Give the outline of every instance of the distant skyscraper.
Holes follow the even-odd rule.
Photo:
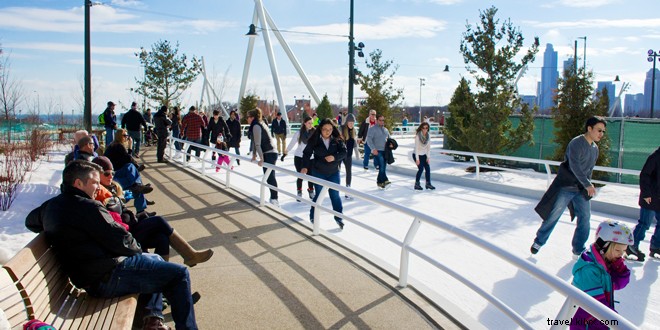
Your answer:
[[[601,81],[597,82],[597,91],[602,91],[605,87],[607,90],[607,92],[609,100],[608,109],[612,109],[613,104],[614,106],[615,98],[615,86],[612,82],[608,81]],[[617,109],[618,113],[618,115],[612,114],[610,114],[611,116],[616,117],[620,117],[620,109]]]
[[[644,87],[644,106],[639,116],[647,117],[650,115],[651,103],[653,69],[651,69],[647,72]],[[654,103],[654,117],[658,117],[660,110],[660,70],[655,69],[656,72],[655,77],[655,84]]]
[[[563,77],[563,72],[564,72],[569,69],[574,69],[574,61],[572,57],[563,62],[563,68],[562,75]]]
[[[520,95],[520,96],[522,103],[524,103],[528,104],[530,108],[532,108],[536,105],[537,99],[538,98],[534,95]]]
[[[539,102],[539,109],[541,114],[547,114],[551,111],[549,109],[555,105],[554,98],[555,97],[558,85],[558,73],[557,69],[558,61],[558,57],[557,52],[553,50],[553,45],[548,43],[545,50],[541,75],[541,87],[538,94]]]
[[[644,105],[644,94],[640,93],[636,94],[626,94],[624,98],[624,116],[629,117],[634,117],[641,114],[639,113]]]

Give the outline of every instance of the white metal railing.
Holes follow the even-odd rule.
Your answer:
[[[503,171],[518,172],[516,169],[479,163],[481,159],[495,159],[520,162],[524,163],[544,165],[545,174],[533,172],[534,173],[524,173],[527,175],[545,177],[547,181],[547,187],[551,184],[553,178],[550,166],[559,166],[562,162],[550,160],[536,159],[499,155],[487,154],[471,152],[442,149],[442,154],[467,156],[472,158],[475,165],[475,176],[478,181],[480,177],[480,173],[482,168],[494,169]],[[634,170],[597,166],[594,166],[594,170],[620,175],[625,174],[639,176],[640,171]],[[629,184],[624,184],[613,182],[597,180],[591,180],[592,182],[604,184],[610,184],[626,186],[632,186]]]
[[[226,170],[224,186],[228,189],[232,188],[230,181],[231,175],[238,175],[260,185],[259,205],[264,207],[266,199],[266,189],[274,189],[299,201],[315,207],[315,216],[313,226],[313,235],[321,235],[331,238],[331,234],[320,230],[321,212],[327,212],[379,236],[400,247],[398,275],[399,287],[408,286],[410,254],[414,255],[456,279],[492,304],[524,329],[533,329],[532,325],[521,315],[504,302],[464,276],[449,268],[422,251],[411,246],[422,224],[433,226],[478,246],[530,275],[567,298],[554,320],[570,320],[574,310],[579,306],[601,320],[609,320],[617,322],[616,329],[637,329],[636,325],[562,279],[546,272],[529,262],[471,233],[439,219],[423,213],[353,189],[266,163],[261,166],[267,169],[261,178],[257,179],[223,165],[222,168]],[[321,204],[328,194],[329,188],[352,196],[357,199],[407,215],[413,219],[403,241],[378,229],[367,225],[347,215],[336,212]],[[205,154],[210,151],[240,159],[247,164],[255,164],[249,158],[188,141],[171,138],[166,155],[176,162],[175,156],[179,154],[181,165],[188,167],[199,165],[198,171],[206,177],[206,169],[213,169],[217,166],[204,158]],[[316,202],[300,198],[286,191],[268,184],[265,180],[274,169],[280,175],[288,175],[321,185],[322,189],[316,192],[319,196]],[[204,154],[198,158],[191,154],[190,156],[200,160],[194,164],[186,161],[186,152],[188,145],[201,149]],[[496,158],[496,155],[459,152],[474,157]],[[503,159],[532,162],[536,160],[515,157],[499,156]],[[181,153],[176,153],[173,141],[182,143]],[[218,180],[211,175],[210,179]]]

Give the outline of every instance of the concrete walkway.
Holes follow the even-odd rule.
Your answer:
[[[257,202],[248,197],[220,186],[173,164],[164,164],[155,162],[155,149],[149,148],[141,155],[147,169],[141,173],[145,182],[149,182],[156,188],[147,197],[157,203],[149,208],[163,217],[197,249],[211,248],[216,252],[211,260],[190,269],[193,291],[198,291],[202,297],[195,307],[199,329],[267,328],[272,329],[355,329],[392,329],[463,328],[438,306],[431,303],[411,288],[396,288],[396,280],[364,259],[321,237],[312,236],[308,227],[290,220],[284,215],[269,207],[259,208]],[[182,263],[182,259],[172,250],[172,262]],[[175,327],[170,317],[166,314],[168,325]]]

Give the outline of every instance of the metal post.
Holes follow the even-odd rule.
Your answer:
[[[419,78],[420,83],[419,104],[419,122],[421,125],[422,121],[422,86],[426,85],[424,84],[425,78]]]
[[[85,46],[84,55],[84,94],[84,114],[83,123],[86,130],[91,133],[92,129],[91,118],[92,118],[91,91],[91,49],[90,10],[92,4],[90,0],[85,0],[85,13],[84,42]]]
[[[350,5],[349,28],[349,69],[348,104],[348,113],[354,113],[353,99],[354,97],[354,88],[355,76],[354,72],[355,62],[355,55],[354,32],[353,28],[354,22],[354,0],[350,0]]]
[[[574,65],[575,75],[577,75],[577,38],[574,43]]]
[[[655,86],[656,60],[657,56],[658,58],[658,54],[654,51],[649,50],[649,55],[648,60],[653,62],[652,77],[651,99],[650,114],[650,118],[654,118],[654,102]]]

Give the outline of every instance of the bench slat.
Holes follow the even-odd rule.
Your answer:
[[[3,266],[13,283],[5,285],[13,290],[13,294],[4,293],[0,288],[0,305],[6,313],[12,327],[19,327],[29,319],[36,318],[52,324],[59,329],[131,329],[133,318],[137,304],[137,294],[110,299],[95,298],[87,295],[85,291],[76,288],[71,284],[45,239],[45,235],[41,233],[30,242]]]

